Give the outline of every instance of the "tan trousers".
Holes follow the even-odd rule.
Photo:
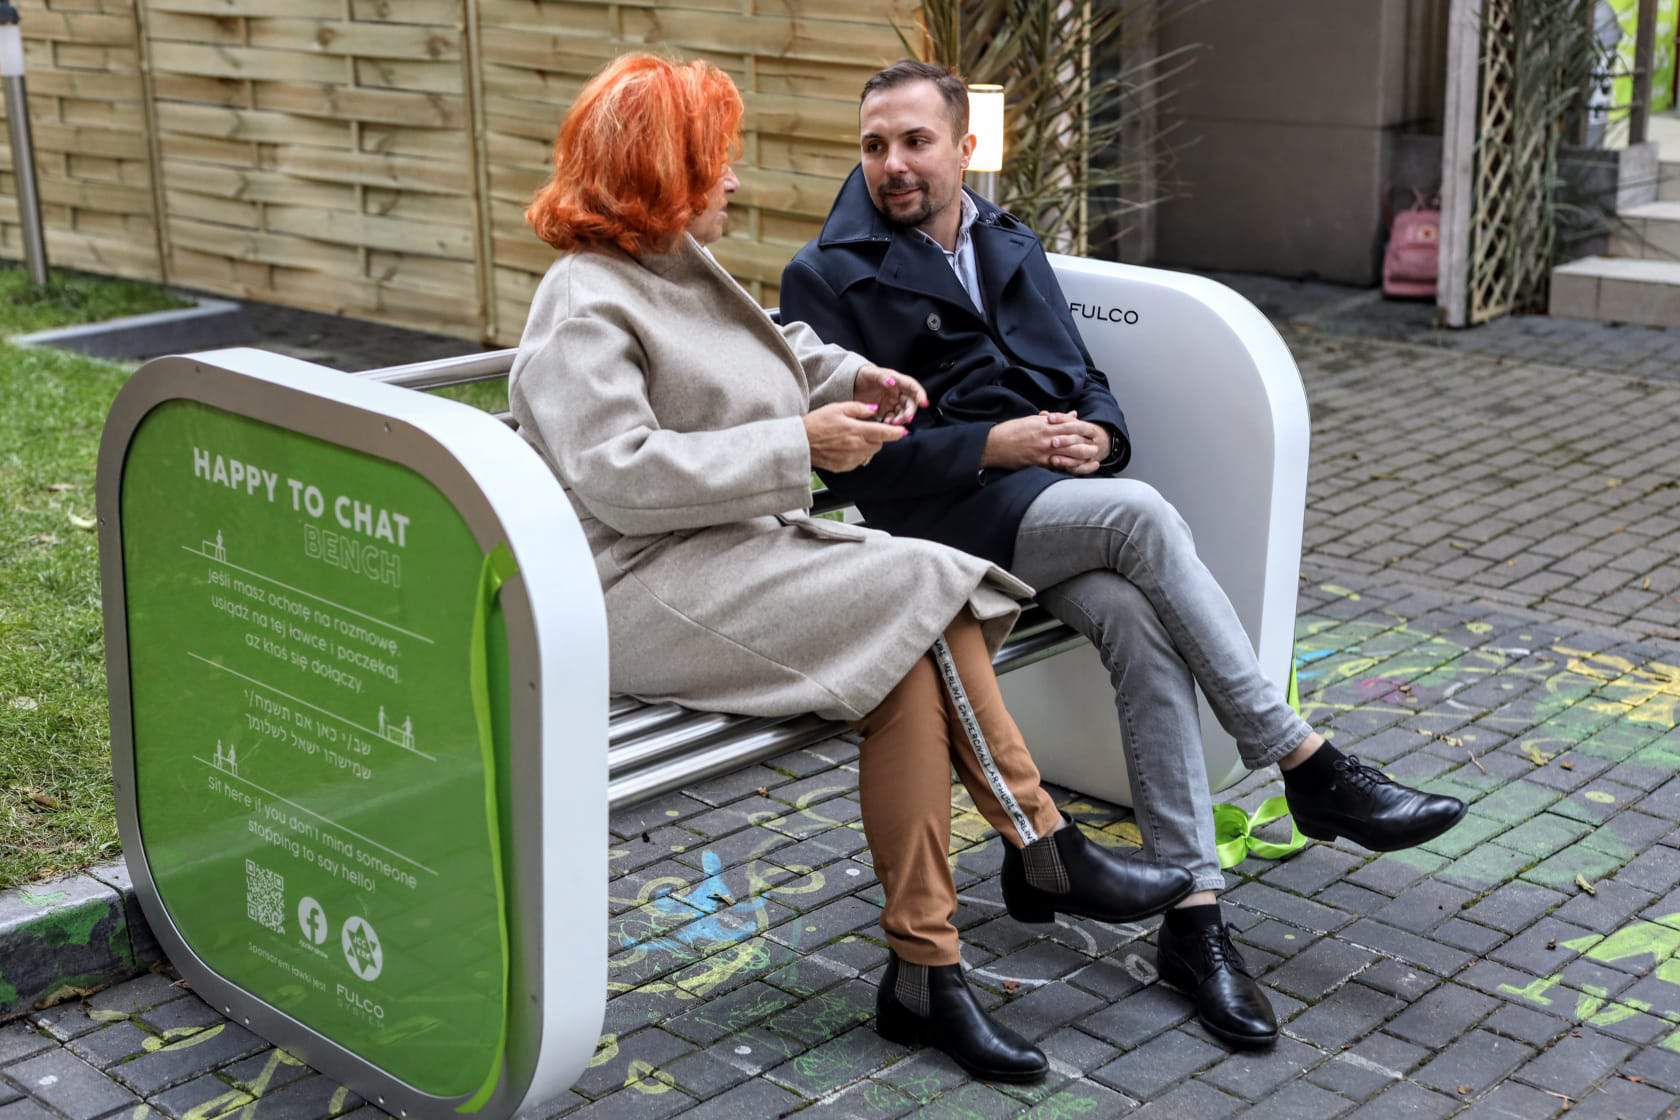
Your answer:
[[[889,946],[907,963],[945,965],[959,963],[958,934],[951,921],[958,903],[948,859],[951,817],[951,773],[953,766],[977,808],[1006,841],[1018,847],[1061,826],[1060,812],[1040,785],[1038,771],[1002,699],[980,627],[965,608],[946,631],[944,637],[858,725],[865,738],[860,749],[859,786],[864,829],[886,898],[881,925]]]

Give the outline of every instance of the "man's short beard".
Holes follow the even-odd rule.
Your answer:
[[[930,199],[924,191],[921,204],[910,216],[898,217],[890,209],[886,215],[890,224],[911,228],[918,227],[932,216],[934,211]]]
[[[879,207],[889,222],[894,225],[914,228],[927,221],[934,213],[929,185],[925,181],[913,180],[889,180],[880,187],[883,202],[888,191],[910,187],[921,190],[921,204],[909,217],[897,217],[891,207],[884,205]]]

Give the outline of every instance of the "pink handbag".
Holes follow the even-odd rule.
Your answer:
[[[1403,298],[1433,298],[1436,294],[1439,257],[1440,210],[1426,205],[1420,193],[1413,207],[1396,214],[1392,222],[1383,264],[1382,287],[1385,296]]]

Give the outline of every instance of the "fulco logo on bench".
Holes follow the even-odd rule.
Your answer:
[[[1084,304],[1079,302],[1069,302],[1070,311],[1073,315],[1085,318],[1130,325],[1136,325],[1140,320],[1139,312],[1133,310]]]

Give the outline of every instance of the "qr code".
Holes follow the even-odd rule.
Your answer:
[[[257,865],[254,861],[245,860],[247,879],[247,914],[250,919],[278,934],[284,934],[284,880],[280,874]]]

